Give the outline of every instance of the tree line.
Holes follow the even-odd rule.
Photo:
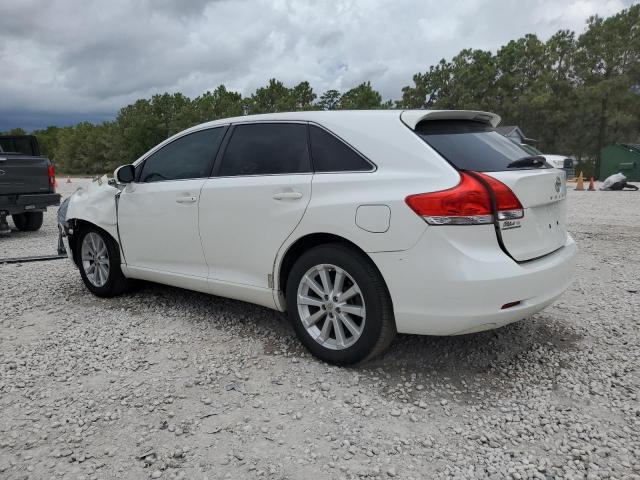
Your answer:
[[[545,42],[532,34],[510,41],[495,52],[466,48],[449,60],[444,60],[413,76],[412,84],[404,87],[400,100],[385,100],[367,81],[345,92],[330,89],[318,96],[306,80],[290,88],[274,78],[247,97],[229,90],[222,85],[195,98],[190,98],[180,93],[165,93],[139,100],[121,109],[114,120],[98,124],[83,122],[71,127],[51,127],[34,131],[45,154],[55,162],[59,171],[65,173],[103,173],[134,160],[150,148],[177,132],[199,123],[232,116],[285,111],[314,110],[416,108],[441,109],[475,109],[495,112],[502,116],[502,125],[518,125],[529,137],[537,140],[535,146],[546,153],[573,155],[588,175],[597,172],[600,152],[604,146],[614,143],[640,143],[640,5],[635,5],[610,17],[593,16],[587,20],[584,32],[578,36],[570,30],[560,30]]]

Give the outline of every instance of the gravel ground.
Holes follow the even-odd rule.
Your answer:
[[[575,283],[559,301],[531,319],[490,332],[451,338],[398,336],[387,354],[362,369],[339,369],[314,360],[299,345],[287,323],[275,312],[238,302],[147,283],[133,294],[105,301],[91,296],[82,285],[79,274],[66,260],[0,266],[0,479],[35,478],[213,478],[325,479],[342,478],[640,478],[640,192],[569,192],[569,223],[580,249]],[[0,257],[52,253],[56,244],[55,211],[48,212],[41,232],[0,237]],[[79,184],[61,184],[63,194]]]

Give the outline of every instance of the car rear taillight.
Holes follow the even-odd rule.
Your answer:
[[[493,192],[496,202],[498,220],[514,219],[523,217],[522,206],[517,198],[509,188],[501,182],[485,174],[460,172],[461,180],[459,184],[453,188],[441,191],[408,196],[405,200],[409,207],[431,225],[466,225],[491,224],[494,220],[490,191]],[[476,175],[483,180],[479,180]]]
[[[493,218],[490,197],[488,191],[479,180],[466,173],[460,173],[461,179],[460,183],[453,188],[441,191],[407,196],[406,203],[428,223],[434,225],[454,225],[489,224],[493,222]]]
[[[55,171],[54,166],[50,164],[48,167],[48,176],[49,184],[51,192],[55,192]]]
[[[522,218],[524,214],[523,208],[520,202],[513,192],[508,186],[496,179],[488,175],[481,173],[475,173],[478,175],[488,184],[495,197],[498,220],[509,220]]]

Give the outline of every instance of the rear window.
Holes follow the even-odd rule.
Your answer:
[[[485,172],[532,168],[540,168],[532,165],[518,167],[511,164],[516,161],[533,156],[517,144],[498,133],[490,126],[482,122],[459,120],[434,120],[420,123],[416,127],[416,133],[442,156],[459,170],[469,170]]]
[[[35,150],[32,137],[28,136],[21,137],[0,137],[0,153],[19,153],[25,155],[35,155],[39,154]]]

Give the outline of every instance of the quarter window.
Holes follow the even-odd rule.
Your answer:
[[[308,150],[306,128],[306,124],[264,123],[262,124],[243,124],[235,126],[230,140],[226,148],[218,176],[235,176],[307,173],[311,171]]]
[[[140,175],[140,182],[154,182],[158,181],[199,178],[207,177],[214,157],[220,145],[225,128],[219,127],[195,132],[179,138],[160,149],[145,160]]]
[[[350,147],[333,135],[322,129],[314,125],[310,125],[310,129],[311,149],[314,169],[316,172],[369,171],[373,169],[372,165]]]

